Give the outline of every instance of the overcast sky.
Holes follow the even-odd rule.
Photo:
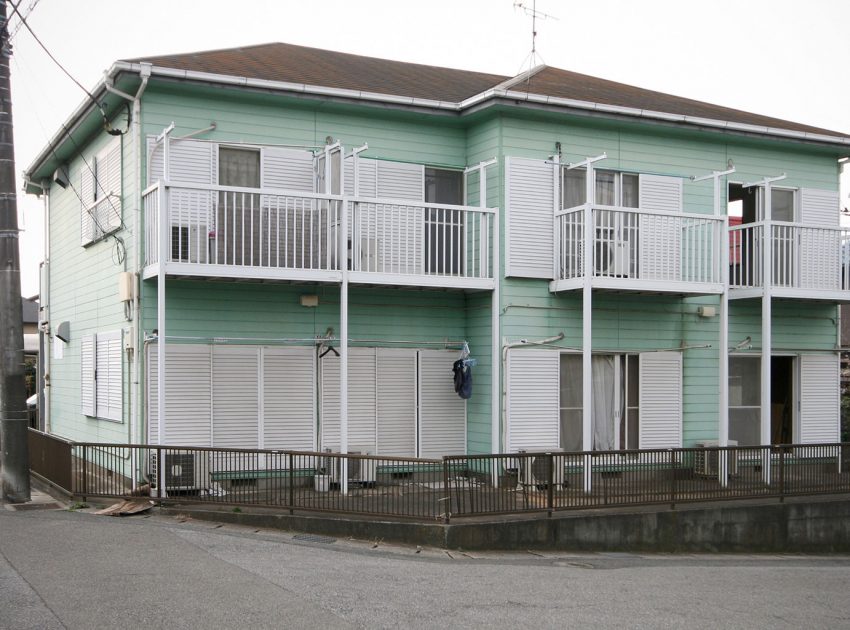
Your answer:
[[[611,0],[581,1],[537,0],[537,10],[554,17],[537,21],[539,59],[549,65],[850,134],[850,2],[843,0]],[[76,79],[90,90],[115,59],[212,49],[278,41],[405,61],[511,75],[527,67],[531,43],[531,19],[510,0],[369,0],[233,1],[206,0],[38,0],[27,21],[37,36]],[[11,67],[17,168],[19,175],[85,96],[53,63],[23,27],[16,33]],[[33,196],[20,196],[18,207],[21,228],[22,293],[27,296],[38,293],[38,264],[42,258],[42,202]],[[842,205],[848,205],[850,172],[843,181]],[[24,15],[34,0],[17,0]]]

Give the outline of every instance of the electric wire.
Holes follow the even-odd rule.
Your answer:
[[[8,39],[9,43],[16,35],[23,23],[22,20],[19,20],[9,35]],[[38,4],[40,0],[32,0],[30,4],[26,10],[26,15],[23,17],[28,18]],[[18,6],[21,4],[18,2]]]
[[[122,265],[126,259],[126,245],[123,238],[115,234],[108,234],[108,230],[102,226],[96,214],[89,209],[88,205],[69,177],[68,184],[86,212],[91,218],[95,226],[102,234],[102,238],[114,238],[115,244],[112,254],[113,263],[117,266]],[[31,109],[42,132],[47,141],[48,148],[53,156],[58,162],[63,162],[56,153],[54,146],[50,141],[31,94],[25,88],[25,94],[31,105]],[[93,170],[83,156],[78,146],[63,122],[62,126],[66,134],[71,141],[78,155],[91,173],[95,181],[97,181]],[[111,196],[107,195],[111,208],[119,218],[120,224],[117,229],[126,229],[126,225],[114,205]],[[11,57],[19,71],[23,74],[23,70],[20,65],[17,56]]]

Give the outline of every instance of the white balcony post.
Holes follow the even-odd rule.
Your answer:
[[[592,282],[594,269],[593,262],[593,248],[595,229],[593,218],[593,205],[595,201],[595,189],[592,162],[588,161],[586,172],[586,201],[584,209],[584,234],[583,279],[582,364],[582,450],[588,452],[592,450]],[[586,493],[590,493],[592,489],[591,457],[585,454],[583,487]]]
[[[157,280],[157,427],[157,444],[161,446],[164,442],[165,437],[166,407],[166,319],[166,273],[167,269],[166,254],[168,231],[167,195],[164,188],[160,188],[160,220],[158,228],[158,246],[160,253],[159,258]],[[165,475],[165,462],[163,456],[158,463],[157,480],[160,496],[166,496]]]
[[[339,244],[341,280],[340,295],[340,345],[339,349],[340,357],[340,453],[348,454],[348,346],[349,340],[348,327],[349,319],[348,286],[347,244],[348,222],[348,209],[344,206],[341,211],[341,224]],[[343,495],[348,495],[348,458],[342,458],[340,469],[340,490]],[[330,184],[329,151],[326,155],[326,193],[330,194]],[[340,170],[343,170],[340,163]]]
[[[763,287],[762,304],[762,346],[761,369],[761,412],[760,443],[764,446],[770,444],[771,440],[770,432],[771,424],[771,368],[772,346],[772,305],[771,301],[772,287],[772,245],[773,235],[772,231],[771,182],[765,179],[764,192],[763,236],[762,245],[763,249],[762,268]],[[770,470],[770,450],[762,450],[763,459],[762,466],[763,482],[770,484],[771,475]]]

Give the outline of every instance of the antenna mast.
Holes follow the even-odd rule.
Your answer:
[[[515,9],[521,9],[528,16],[532,17],[532,42],[531,51],[528,57],[528,69],[531,70],[537,65],[539,55],[536,50],[536,36],[537,38],[536,22],[538,18],[542,20],[549,19],[557,20],[558,18],[552,15],[536,10],[536,0],[532,0],[532,5],[529,9],[528,3],[520,0],[515,0],[513,5]],[[542,57],[539,58],[540,63],[544,63]]]

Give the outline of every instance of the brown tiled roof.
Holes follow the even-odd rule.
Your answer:
[[[844,136],[845,134],[690,99],[658,92],[552,67],[547,67],[532,76],[528,83],[522,82],[512,86],[513,90],[604,104],[726,121],[805,132]]]
[[[508,78],[504,76],[374,58],[282,43],[271,43],[248,47],[141,58],[129,61],[147,61],[156,66],[310,85],[452,102],[458,102],[492,87]]]
[[[505,76],[381,59],[282,43],[270,43],[237,48],[140,58],[126,61],[136,62],[145,61],[161,67],[267,80],[456,103],[497,86],[511,78]],[[552,67],[544,67],[528,79],[508,83],[509,90],[609,105],[803,132],[849,137],[845,134],[636,87]]]

